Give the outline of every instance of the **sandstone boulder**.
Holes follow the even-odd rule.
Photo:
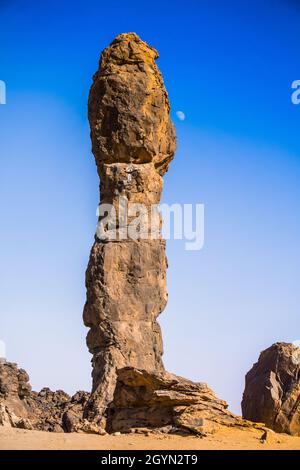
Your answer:
[[[292,344],[284,343],[275,343],[260,354],[258,361],[246,375],[246,380],[245,389],[242,402],[242,409],[243,417],[254,422],[263,422],[270,428],[278,432],[283,432],[295,435],[300,435],[300,349]]]

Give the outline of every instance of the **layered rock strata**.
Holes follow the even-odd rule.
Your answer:
[[[117,382],[113,401],[110,406],[108,412],[107,428],[109,432],[139,432],[140,429],[151,430],[173,433],[180,432],[186,432],[201,435],[214,433],[222,426],[238,426],[244,428],[253,427],[253,424],[231,413],[226,402],[219,399],[211,389],[204,383],[196,383],[166,372],[152,372],[130,368],[125,368],[118,371]],[[262,425],[257,425],[257,429],[262,429]]]

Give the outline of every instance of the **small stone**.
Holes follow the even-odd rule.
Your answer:
[[[264,431],[264,432],[260,438],[260,442],[264,444],[265,443],[266,443],[268,436],[268,435],[267,431]]]
[[[173,430],[173,426],[171,425],[166,425],[168,426],[164,426],[157,429],[157,431],[161,433],[168,434]]]

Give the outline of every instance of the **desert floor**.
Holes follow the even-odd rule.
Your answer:
[[[268,437],[266,443],[261,443],[260,438],[263,432],[255,430],[245,430],[229,428],[222,428],[214,435],[203,438],[191,436],[185,437],[170,435],[152,435],[148,436],[137,434],[125,434],[118,436],[108,435],[102,436],[94,435],[78,434],[74,433],[70,434],[51,433],[36,431],[29,431],[18,429],[0,427],[0,450],[40,449],[45,450],[73,450],[77,449],[90,450],[135,450],[139,449],[146,450],[198,450],[213,449],[217,450],[228,449],[242,449],[246,450],[255,449],[265,450],[270,449],[279,449],[300,450],[300,437],[294,437],[282,434],[268,433]]]

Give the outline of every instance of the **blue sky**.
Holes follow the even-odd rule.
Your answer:
[[[163,329],[166,367],[175,373],[206,382],[238,412],[246,373],[262,349],[279,340],[292,341],[300,338],[299,294],[300,255],[299,251],[300,153],[299,129],[300,107],[291,103],[291,83],[300,77],[298,54],[300,5],[297,0],[233,1],[154,1],[150,4],[140,1],[106,2],[90,0],[72,1],[0,1],[0,77],[7,85],[7,105],[0,105],[0,212],[1,216],[0,309],[0,338],[6,342],[8,360],[17,362],[29,371],[34,388],[45,386],[73,391],[90,388],[90,357],[85,345],[85,330],[81,317],[85,299],[84,274],[95,229],[98,198],[98,181],[91,151],[86,111],[91,78],[97,67],[100,53],[118,33],[134,31],[160,51],[159,64],[169,93],[178,137],[178,152],[165,178],[164,203],[205,203],[205,247],[199,252],[187,252],[182,241],[168,241],[168,280],[169,304],[159,319]],[[186,114],[185,122],[175,117],[178,109]]]

